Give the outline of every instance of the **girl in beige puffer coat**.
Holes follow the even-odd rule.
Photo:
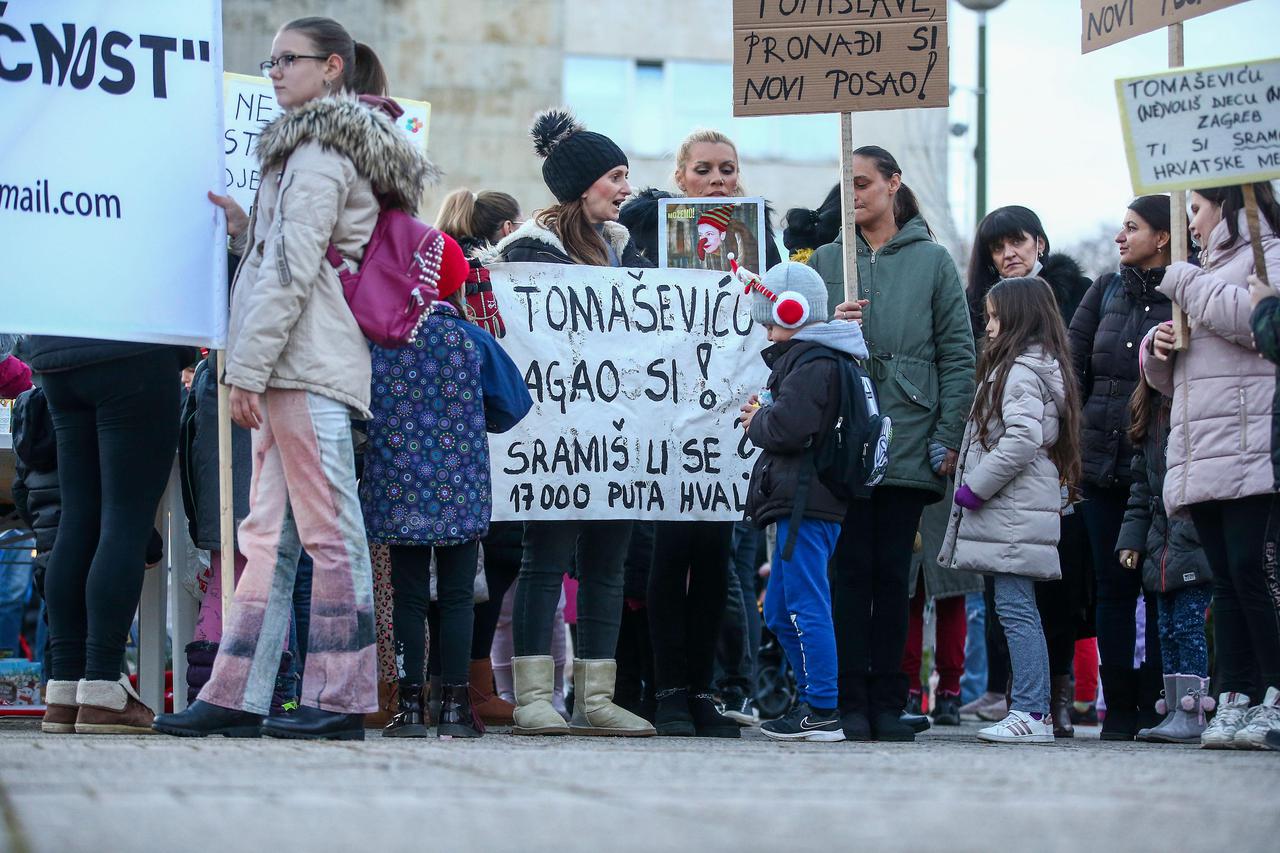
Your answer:
[[[1172,352],[1172,329],[1167,323],[1149,332],[1140,350],[1143,375],[1150,386],[1173,399],[1164,502],[1170,517],[1191,515],[1213,573],[1214,647],[1218,713],[1200,739],[1209,748],[1262,748],[1267,732],[1280,730],[1280,579],[1276,555],[1280,548],[1280,498],[1276,494],[1271,452],[1273,399],[1277,368],[1259,354],[1251,331],[1248,277],[1255,268],[1241,186],[1206,189],[1190,193],[1191,232],[1202,249],[1202,268],[1186,263],[1171,264],[1159,289],[1184,311],[1192,329],[1186,351]],[[1269,280],[1280,283],[1280,208],[1268,183],[1254,184],[1260,210],[1259,233]]]
[[[957,474],[958,489],[938,563],[946,567],[994,576],[996,610],[1007,634],[1012,670],[1012,702],[1005,720],[979,732],[979,739],[999,743],[1053,743],[1054,737],[1049,713],[1049,659],[1035,596],[1035,581],[1060,578],[1058,547],[1064,483],[1075,484],[1079,473],[1079,402],[1074,376],[1063,367],[1070,364],[1065,329],[1050,286],[1040,278],[1012,278],[1000,282],[986,294],[988,342],[982,354],[978,375],[984,377],[966,427]]]

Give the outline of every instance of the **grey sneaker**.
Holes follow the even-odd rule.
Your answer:
[[[1280,688],[1272,686],[1268,690],[1262,703],[1249,711],[1245,723],[1234,735],[1233,744],[1235,748],[1261,750],[1267,748],[1267,735],[1273,731],[1280,731]]]
[[[973,701],[964,705],[959,709],[962,718],[974,718],[987,721],[995,722],[1003,720],[1008,715],[1008,707],[1004,693],[986,692]]]
[[[1221,693],[1217,702],[1217,710],[1214,718],[1202,734],[1200,740],[1202,748],[1217,749],[1233,749],[1235,733],[1244,726],[1246,714],[1249,709],[1250,699],[1246,694],[1235,692]]]

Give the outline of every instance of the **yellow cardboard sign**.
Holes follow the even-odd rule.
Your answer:
[[[1183,68],[1115,81],[1125,145],[1134,191],[1139,195],[1214,186],[1252,183],[1280,178],[1280,58],[1191,69]]]

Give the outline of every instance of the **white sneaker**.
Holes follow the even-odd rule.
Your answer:
[[[1280,732],[1280,688],[1273,686],[1268,689],[1262,703],[1249,711],[1245,723],[1234,735],[1233,746],[1238,749],[1268,750],[1266,739],[1269,732],[1275,731]]]
[[[1042,720],[1037,720],[1025,712],[1011,709],[1003,721],[978,731],[977,736],[980,740],[996,743],[1053,744],[1054,740],[1053,730],[1047,715]]]
[[[1213,719],[1201,736],[1201,748],[1218,749],[1234,749],[1234,739],[1236,732],[1244,727],[1246,714],[1249,709],[1250,699],[1246,694],[1234,692],[1220,694],[1217,703],[1217,709]]]

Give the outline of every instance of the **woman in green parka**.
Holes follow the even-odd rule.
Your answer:
[[[975,354],[964,290],[954,262],[945,248],[936,242],[894,157],[882,148],[867,145],[853,152],[859,298],[845,301],[842,236],[815,251],[807,262],[824,277],[836,318],[860,321],[870,354],[866,367],[877,383],[881,408],[894,422],[888,474],[869,500],[851,502],[835,555],[832,590],[839,663],[840,708],[847,739],[912,740],[915,732],[899,718],[907,700],[908,682],[901,665],[908,627],[908,587],[914,541],[924,507],[942,500],[956,465],[957,451],[975,391]]]

